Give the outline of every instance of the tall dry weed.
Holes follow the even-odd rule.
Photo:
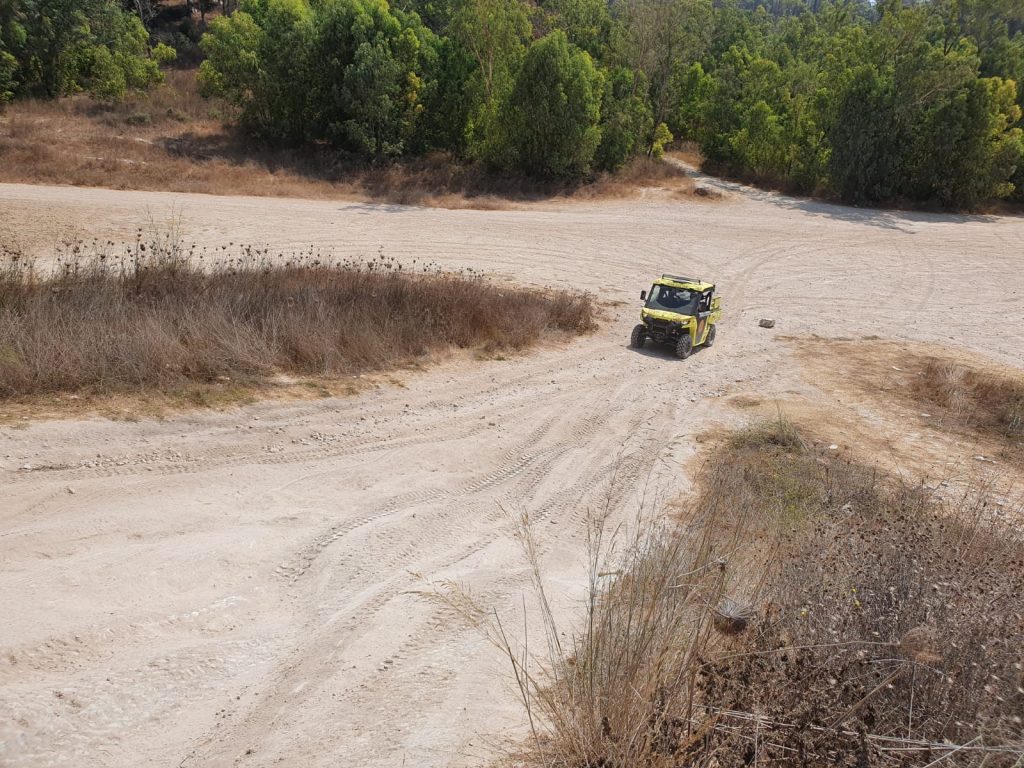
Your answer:
[[[1019,766],[1024,764],[1024,602],[1024,541],[1001,509],[988,506],[982,493],[947,499],[814,447],[791,425],[781,420],[737,433],[710,457],[682,526],[638,527],[628,544],[610,556],[597,526],[591,536],[590,588],[584,627],[571,640],[549,643],[545,656],[529,657],[505,644],[537,735],[525,763],[570,768],[773,765],[788,766]],[[556,636],[550,611],[544,611],[547,636]]]
[[[70,243],[60,255],[55,270],[40,272],[18,252],[0,253],[0,398],[60,391],[100,393],[178,387],[185,383],[225,380],[251,383],[278,372],[320,376],[384,369],[445,349],[518,350],[545,339],[584,333],[594,326],[594,307],[588,295],[564,291],[548,291],[501,286],[472,273],[452,274],[433,268],[411,270],[384,255],[367,261],[338,261],[315,251],[289,256],[251,247],[229,248],[213,252],[184,247],[175,237],[143,238],[141,231],[134,245],[122,250],[109,243]]]
[[[915,381],[914,391],[920,399],[944,411],[956,424],[985,430],[999,432],[1008,437],[1024,438],[1024,381],[984,371],[962,364],[932,358],[927,360]]]

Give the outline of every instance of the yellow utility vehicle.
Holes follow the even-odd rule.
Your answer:
[[[711,347],[715,340],[717,324],[721,315],[720,297],[714,296],[715,286],[698,279],[666,274],[655,281],[649,293],[643,290],[639,297],[645,302],[641,312],[641,323],[633,329],[630,341],[631,347],[642,348],[648,338],[658,342],[673,345],[677,358],[686,359],[697,346]]]

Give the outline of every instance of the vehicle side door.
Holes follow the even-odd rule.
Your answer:
[[[712,313],[713,297],[713,288],[702,293],[698,301],[698,307],[695,345],[699,345],[705,342],[710,326],[709,319]]]

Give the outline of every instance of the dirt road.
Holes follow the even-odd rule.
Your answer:
[[[738,417],[722,396],[747,391],[770,397],[800,385],[782,335],[871,336],[940,342],[1019,367],[1024,353],[1024,220],[854,210],[731,188],[721,202],[642,200],[568,205],[553,203],[507,211],[429,210],[360,204],[0,185],[0,232],[39,252],[59,234],[130,238],[136,227],[179,215],[188,238],[210,246],[248,241],[283,248],[330,247],[335,253],[433,261],[447,268],[470,267],[526,283],[577,286],[615,303],[595,336],[512,360],[451,360],[354,397],[297,403],[266,403],[223,413],[195,412],[166,420],[47,422],[0,428],[0,766],[478,766],[504,736],[522,734],[523,724],[502,659],[476,632],[418,594],[426,582],[457,580],[522,634],[521,610],[531,611],[529,573],[505,514],[528,511],[534,523],[557,613],[567,630],[581,611],[587,509],[610,505],[617,520],[686,488],[681,465],[696,453],[695,434]],[[659,351],[627,349],[638,293],[657,272],[693,271],[718,283],[727,311],[715,346],[682,363]],[[756,328],[763,315],[779,320],[774,332]]]

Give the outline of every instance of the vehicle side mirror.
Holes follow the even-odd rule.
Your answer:
[[[640,298],[642,300],[646,300],[647,294],[648,293],[644,290],[645,291],[641,291]]]

